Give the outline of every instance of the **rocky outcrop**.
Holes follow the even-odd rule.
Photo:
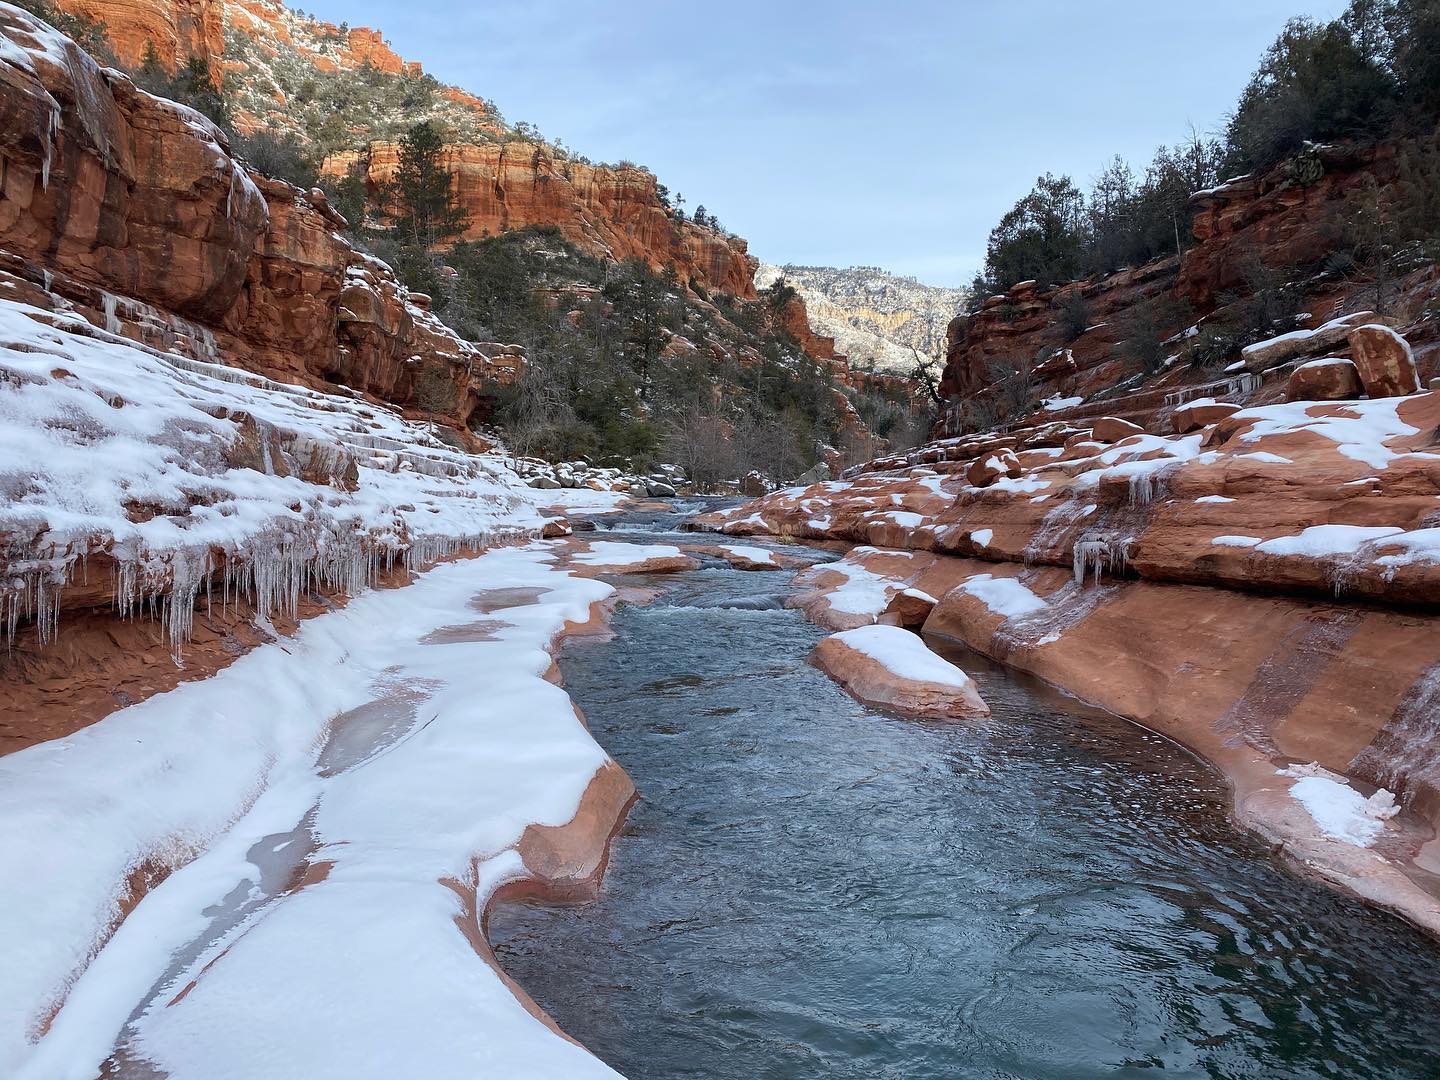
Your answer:
[[[583,164],[557,157],[551,148],[541,143],[509,141],[501,143],[454,146],[446,149],[446,166],[455,179],[455,193],[469,220],[465,238],[474,239],[533,226],[553,226],[584,251],[619,261],[637,257],[657,269],[673,265],[683,282],[693,281],[706,289],[749,300],[755,296],[753,277],[757,261],[748,254],[745,240],[671,217],[659,199],[656,176],[638,167]],[[366,150],[331,155],[323,166],[328,175],[360,174],[376,194],[394,178],[400,152],[397,144],[371,143]]]
[[[462,439],[471,421],[486,414],[491,386],[513,380],[523,361],[515,347],[466,343],[431,315],[423,298],[409,296],[387,267],[356,252],[336,231],[341,223],[320,194],[252,176],[229,155],[225,137],[202,116],[140,90],[119,72],[101,69],[78,47],[18,10],[0,11],[0,33],[22,47],[0,58],[0,248],[9,255],[0,264],[13,298],[51,309],[78,310],[98,326],[155,347],[210,361],[223,353],[227,362],[275,378],[321,388],[340,384],[398,405],[410,415],[450,425]]]
[[[1110,414],[1160,430],[1175,407],[1197,397],[1254,405],[1283,400],[1295,364],[1345,352],[1349,330],[1369,320],[1399,327],[1412,344],[1421,380],[1436,369],[1440,337],[1424,313],[1440,279],[1432,265],[1405,274],[1389,292],[1385,319],[1374,316],[1375,290],[1317,271],[1335,248],[1338,223],[1355,213],[1351,200],[1374,184],[1383,200],[1396,176],[1402,144],[1318,147],[1262,176],[1238,178],[1192,197],[1194,245],[1180,257],[1160,259],[1141,267],[1045,289],[1027,281],[984,301],[974,313],[955,317],[947,330],[946,364],[939,392],[947,399],[946,416],[936,435],[954,435],[1002,421],[1034,420],[1041,414],[1022,415],[1038,401],[1053,419],[1079,422]],[[1256,267],[1290,271],[1301,280],[1307,314],[1269,340],[1195,367],[1187,361],[1188,342],[1225,318],[1253,290]],[[1138,334],[1166,338],[1149,371],[1124,343]]]
[[[812,327],[813,320],[808,309],[807,301],[797,293],[790,298],[776,317],[779,329],[795,337],[805,353],[815,359],[824,361],[837,360],[836,343],[833,337],[816,334]],[[848,362],[848,357],[841,355],[837,358],[843,362]]]
[[[782,279],[795,289],[809,310],[809,319],[818,334],[833,338],[835,349],[857,365],[871,365],[883,372],[908,376],[914,370],[917,352],[922,361],[932,361],[943,351],[945,326],[967,297],[966,290],[931,286],[872,267],[841,268],[791,265],[777,266],[765,264],[757,271],[756,284],[762,288]]]
[[[1263,174],[1239,177],[1191,197],[1191,230],[1198,244],[1185,253],[1176,288],[1201,313],[1214,307],[1223,292],[1246,288],[1246,274],[1257,258],[1270,267],[1296,267],[1317,264],[1333,251],[1335,212],[1352,192],[1375,181],[1382,188],[1397,177],[1397,144],[1364,145],[1346,143],[1310,147],[1304,154]]]

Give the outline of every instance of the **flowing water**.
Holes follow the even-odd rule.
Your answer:
[[[618,840],[600,901],[574,908],[507,904],[489,924],[502,963],[568,1031],[628,1077],[844,1078],[1193,1076],[1198,1077],[1440,1077],[1440,948],[1407,927],[1294,874],[1226,822],[1224,783],[1178,746],[960,652],[949,655],[974,675],[994,714],[986,723],[914,722],[859,706],[804,660],[823,633],[783,605],[790,573],[743,573],[717,565],[653,582],[666,590],[652,605],[621,608],[611,643],[573,645],[561,659],[566,683],[599,740],[633,777],[642,796]],[[662,539],[679,514],[621,521],[612,538]]]

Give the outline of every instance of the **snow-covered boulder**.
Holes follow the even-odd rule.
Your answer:
[[[810,659],[861,702],[913,715],[942,718],[988,716],[990,711],[968,674],[929,650],[919,636],[899,627],[875,624],[837,633],[819,642]]]

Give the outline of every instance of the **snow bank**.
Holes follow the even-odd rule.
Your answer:
[[[0,758],[1,949],[7,974],[0,986],[0,1075],[33,1077],[92,1076],[118,1037],[170,1077],[614,1075],[605,1067],[531,1018],[465,938],[461,900],[441,879],[470,884],[481,900],[521,869],[514,847],[528,824],[569,822],[590,780],[608,760],[580,723],[563,691],[544,680],[552,638],[612,592],[610,585],[555,570],[553,547],[538,544],[440,565],[404,589],[373,592],[303,624],[292,638],[252,651],[209,680],[181,685],[70,736]],[[314,843],[307,863],[321,879],[288,892],[256,866],[287,832]],[[142,901],[106,944],[131,872],[142,865],[177,869]],[[532,601],[487,612],[483,634],[463,632],[480,618],[471,597],[498,588],[522,591]],[[239,925],[212,924],[212,913],[246,894],[260,899]],[[368,731],[362,717],[386,706],[394,712],[385,731]],[[44,1038],[41,1025],[62,996],[67,1001]],[[149,1001],[149,1009],[127,1028],[132,1009]]]
[[[617,512],[632,497],[626,492],[597,490],[585,487],[541,490],[526,487],[523,496],[535,506],[560,508],[570,512],[595,513]]]
[[[883,612],[893,595],[900,591],[904,586],[890,579],[877,574],[856,563],[842,560],[833,563],[823,564],[823,571],[839,573],[847,579],[844,584],[827,593],[828,606],[831,610],[847,614],[862,615],[878,618]],[[851,554],[855,554],[875,549],[856,549]]]
[[[1274,539],[1259,544],[1257,550],[1271,555],[1292,555],[1315,558],[1355,553],[1368,542],[1402,533],[1401,528],[1388,526],[1370,527],[1347,525],[1327,524],[1308,527],[1298,534]]]
[[[1386,445],[1390,439],[1418,434],[1418,429],[1400,420],[1397,409],[1404,397],[1350,402],[1340,405],[1317,405],[1312,402],[1284,403],[1244,410],[1233,414],[1232,421],[1255,420],[1253,426],[1239,437],[1242,442],[1253,442],[1271,436],[1303,431],[1311,432],[1333,442],[1340,454],[1376,469],[1384,469],[1401,452],[1393,451]]]
[[[778,567],[773,551],[764,547],[732,544],[718,544],[717,547],[739,559],[762,565]]]
[[[588,550],[571,555],[571,561],[576,564],[590,566],[620,567],[636,565],[654,559],[683,558],[683,552],[676,546],[663,544],[648,545],[609,541],[590,541]]]
[[[1046,603],[1026,586],[1014,578],[999,577],[989,574],[981,574],[970,577],[956,587],[979,599],[994,613],[1007,619],[1021,617],[1046,609]]]

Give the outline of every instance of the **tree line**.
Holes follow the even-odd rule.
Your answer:
[[[1440,0],[1353,0],[1339,18],[1325,23],[1305,18],[1292,19],[1263,56],[1218,139],[1193,131],[1179,144],[1162,148],[1141,172],[1117,156],[1103,168],[1086,194],[1068,176],[1045,173],[990,232],[984,266],[972,285],[974,304],[1030,278],[1045,286],[1143,264],[1160,256],[1183,253],[1191,244],[1189,196],[1233,176],[1264,171],[1305,152],[1309,145],[1347,139],[1409,138],[1433,145],[1440,134]]]

